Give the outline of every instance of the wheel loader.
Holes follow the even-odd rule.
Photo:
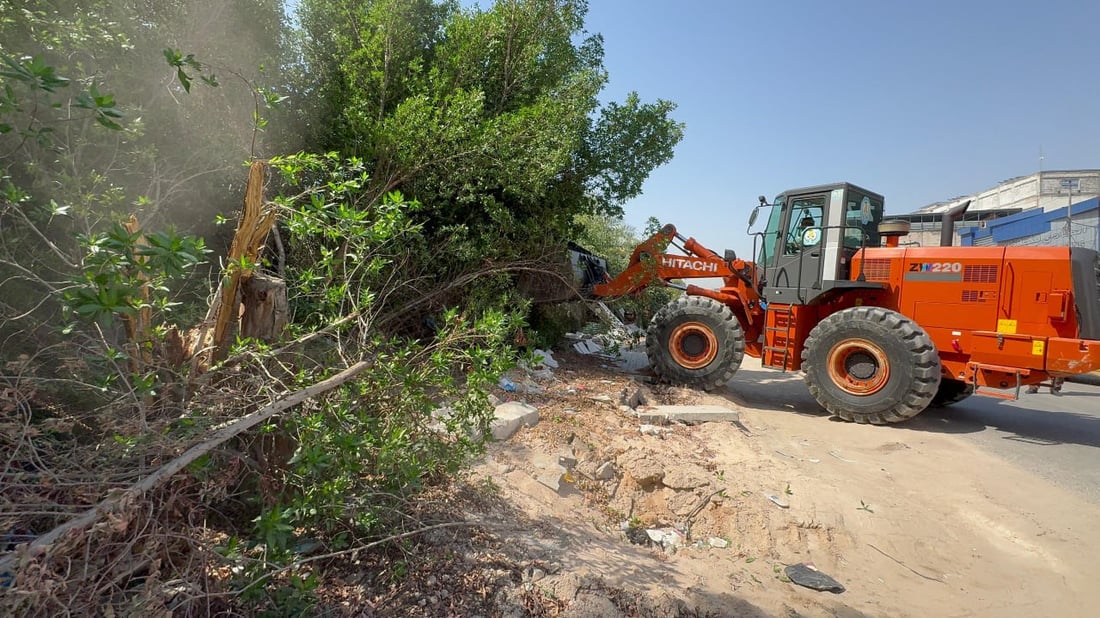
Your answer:
[[[944,213],[940,247],[920,247],[901,242],[909,231],[909,222],[884,220],[884,197],[847,182],[786,191],[769,203],[762,195],[749,218],[750,234],[754,226],[754,261],[743,260],[730,251],[720,255],[667,225],[636,247],[625,270],[612,278],[596,256],[574,253],[573,262],[585,276],[585,292],[598,299],[633,294],[650,285],[675,286],[685,293],[655,314],[647,333],[647,352],[653,370],[663,380],[709,390],[724,386],[735,374],[745,354],[761,359],[764,367],[801,372],[815,400],[836,417],[855,422],[881,424],[905,421],[931,406],[951,405],[975,393],[1017,399],[1025,386],[1059,383],[1066,377],[1100,369],[1100,258],[1097,251],[1074,247],[951,247],[954,223],[966,210],[968,203]],[[713,288],[683,282],[703,278],[720,279],[723,285]]]

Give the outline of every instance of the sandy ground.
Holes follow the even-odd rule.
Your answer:
[[[523,397],[540,409],[540,423],[494,445],[474,473],[531,522],[522,532],[502,533],[506,545],[519,548],[539,572],[523,585],[555,602],[562,615],[593,616],[641,615],[584,591],[589,581],[630,594],[669,615],[763,616],[1095,616],[1100,603],[1095,557],[1100,549],[1100,508],[947,434],[901,434],[885,428],[844,423],[822,416],[756,409],[738,403],[734,396],[650,386],[649,403],[718,404],[740,411],[740,422],[668,426],[654,435],[641,432],[639,420],[619,406],[620,392],[638,387],[631,376],[602,367],[593,358],[567,354],[543,394]],[[818,592],[792,584],[783,574],[784,566],[808,561],[846,586],[844,593]],[[688,539],[676,550],[630,543],[622,522],[641,529],[679,525],[689,530]],[[559,455],[576,458],[556,491],[543,482],[556,476]],[[783,398],[783,385],[777,379],[775,399]],[[784,509],[766,498],[770,494],[789,506]]]

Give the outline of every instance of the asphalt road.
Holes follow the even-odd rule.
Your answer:
[[[1080,495],[1092,503],[1100,504],[1100,386],[1066,383],[1060,395],[1051,395],[1047,388],[1036,394],[1022,394],[1020,400],[1012,401],[976,395],[947,408],[927,410],[917,417],[886,430],[946,433],[956,435],[1001,458]],[[782,373],[777,371],[761,369],[758,360],[747,358],[729,387],[734,396],[752,407],[826,417],[827,413],[815,402],[803,383],[800,372]]]

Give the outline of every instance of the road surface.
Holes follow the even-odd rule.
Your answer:
[[[1060,395],[1050,395],[1047,388],[1036,394],[1023,394],[1017,402],[981,396],[973,396],[948,408],[927,410],[918,417],[901,424],[884,427],[884,431],[949,433],[961,437],[1007,461],[1080,495],[1091,503],[1100,504],[1100,387],[1066,383]],[[747,358],[729,386],[732,396],[752,407],[801,414],[820,416],[825,419],[828,415],[812,398],[802,380],[801,372],[784,373],[761,368],[758,360]]]

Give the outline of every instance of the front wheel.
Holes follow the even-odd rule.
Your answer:
[[[918,414],[928,406],[938,391],[941,377],[940,361],[932,340],[919,325],[897,312],[877,307],[856,307],[837,312],[822,320],[811,332],[805,343],[802,358],[805,380],[813,397],[831,413],[845,420],[862,423],[883,424],[903,421]]]
[[[683,296],[668,304],[655,315],[647,334],[647,353],[652,367],[658,376],[668,381],[710,390],[724,386],[733,376],[739,367],[744,355],[744,335],[738,320],[727,306],[713,299],[699,296]]]

